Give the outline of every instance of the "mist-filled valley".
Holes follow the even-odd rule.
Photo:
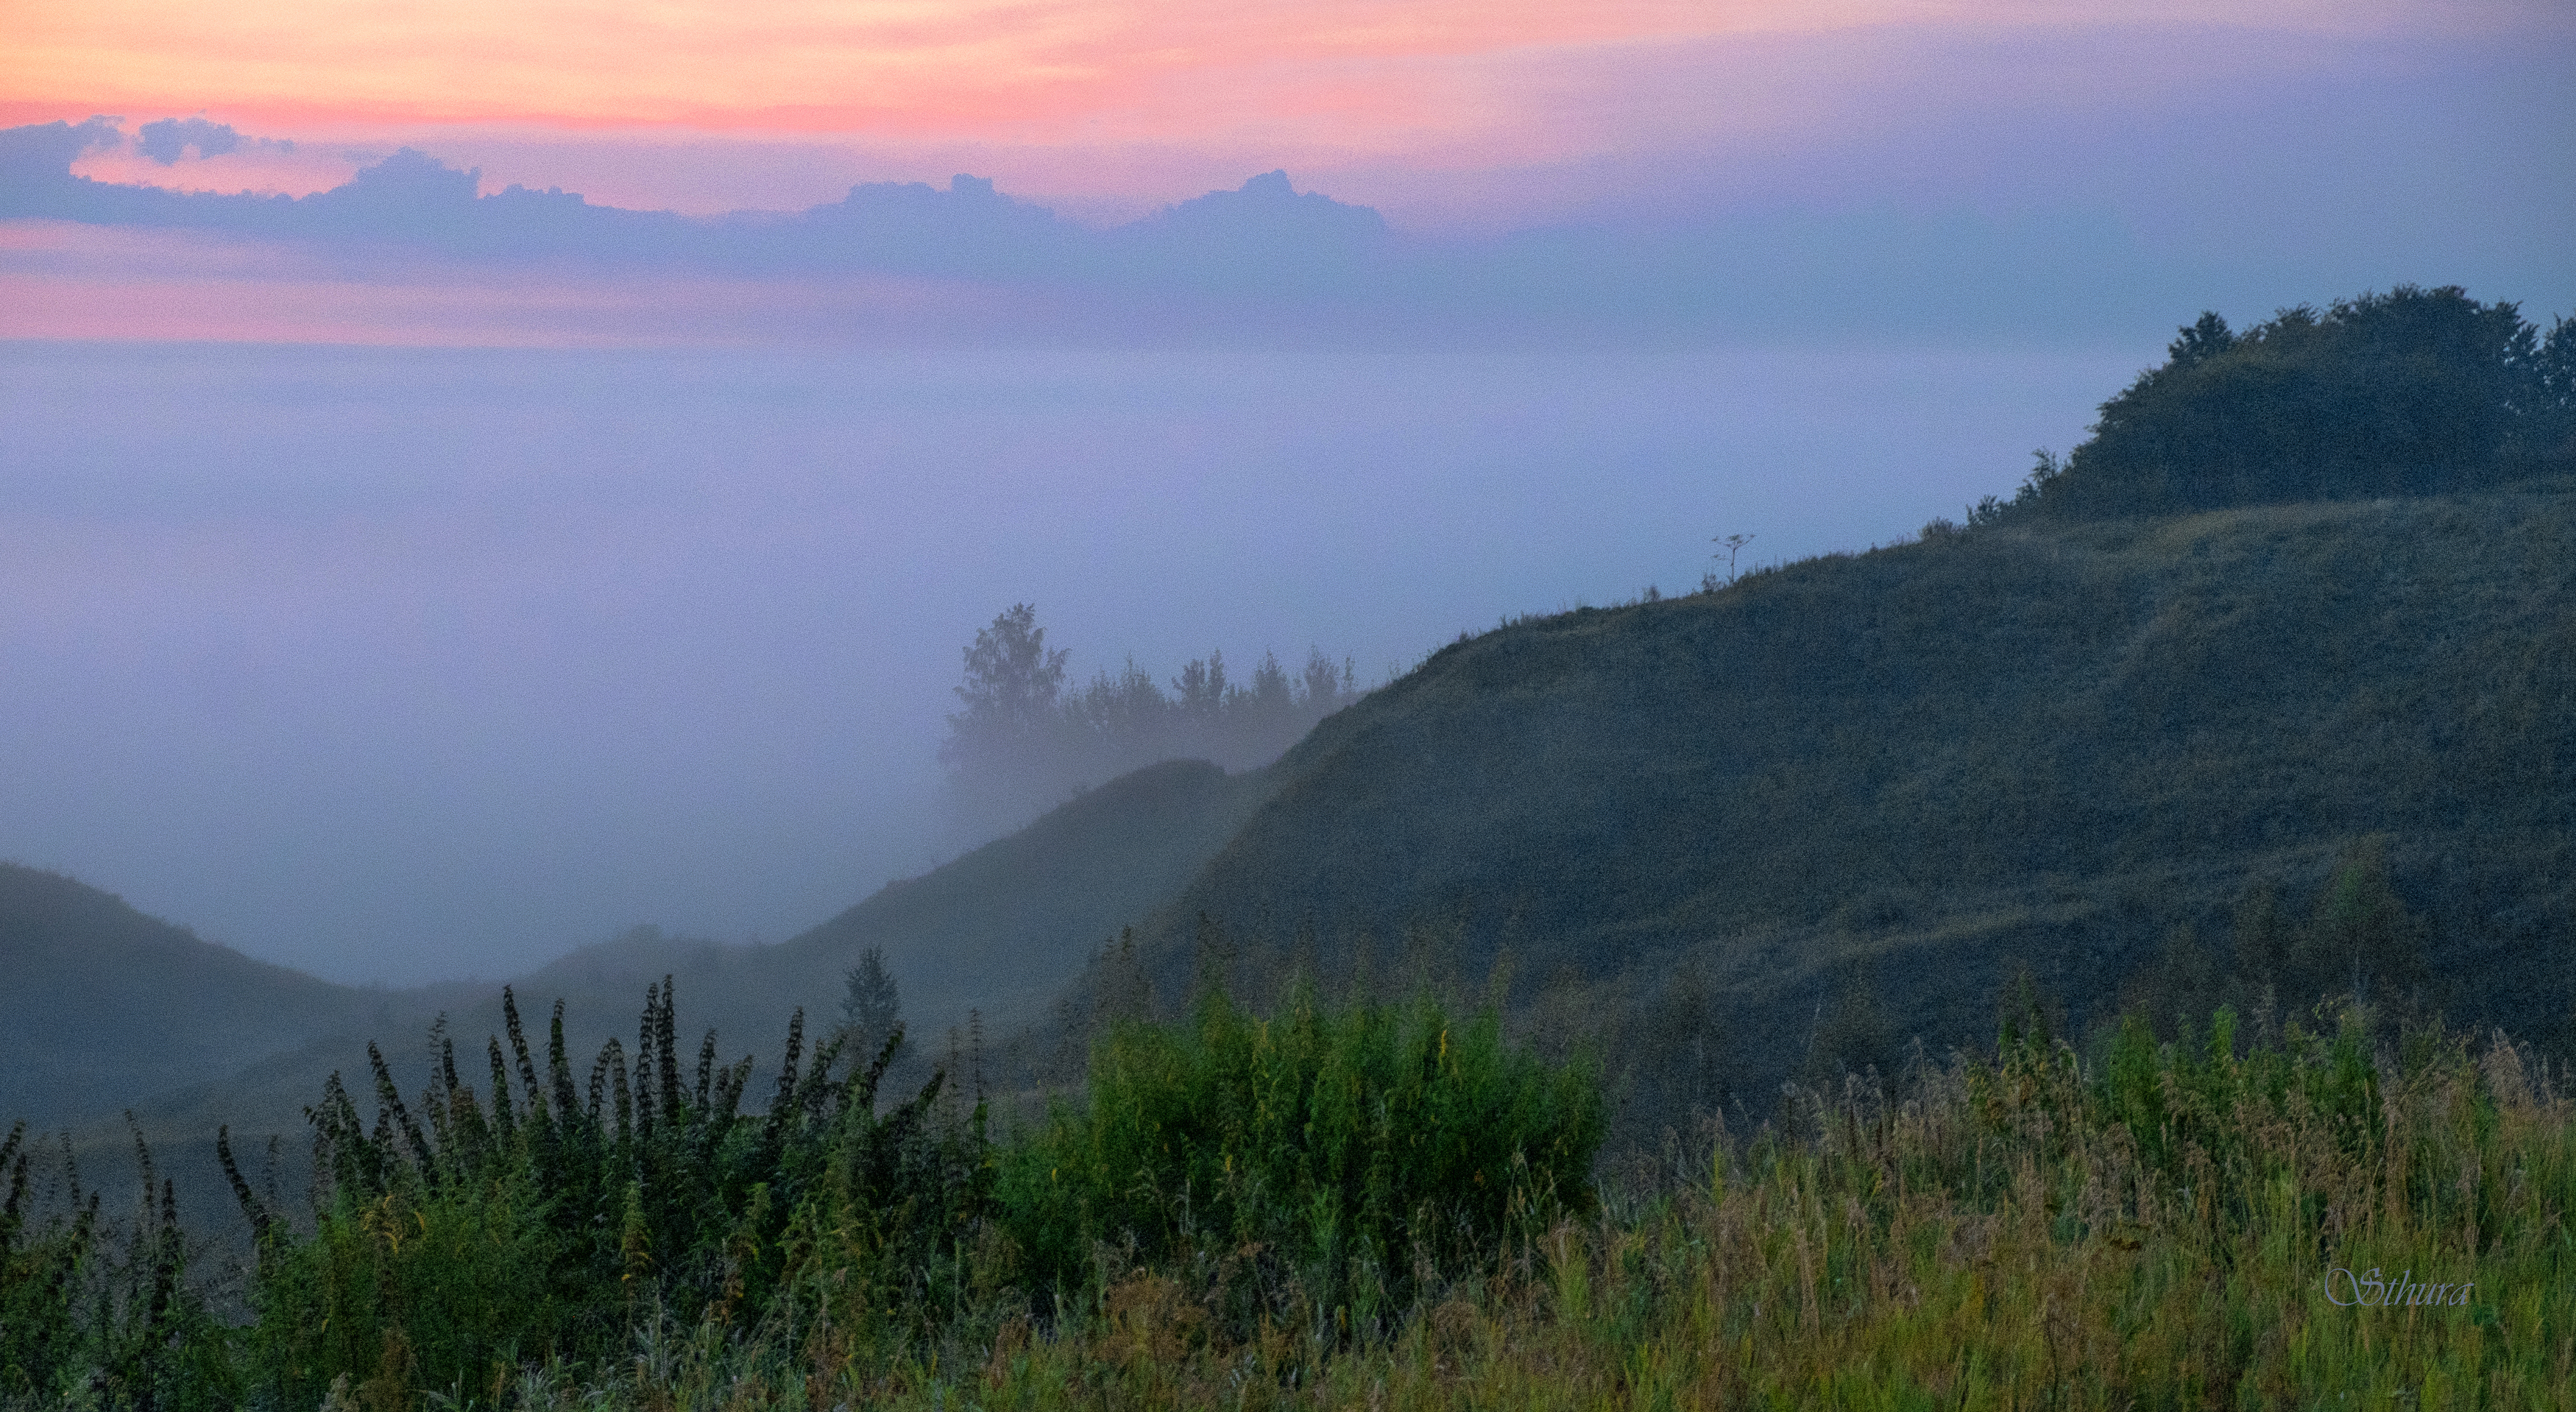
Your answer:
[[[123,432],[117,479],[41,442],[13,528],[26,661],[63,683],[11,767],[184,775],[169,796],[59,793],[47,812],[179,848],[147,804],[198,813],[195,856],[359,912],[408,887],[421,913],[367,939],[434,975],[492,856],[523,852],[475,904],[500,916],[543,863],[567,904],[617,859],[707,906],[754,894],[765,869],[844,871],[804,885],[810,923],[766,945],[639,925],[565,953],[523,944],[512,978],[353,988],[216,945],[59,869],[0,863],[0,945],[8,957],[0,1402],[82,1390],[112,1405],[565,1405],[813,1405],[818,1387],[945,1403],[961,1359],[987,1391],[1114,1384],[1141,1406],[1421,1373],[1416,1401],[1594,1377],[1719,1405],[1799,1387],[2058,1399],[2070,1346],[2111,1396],[2189,1404],[2206,1385],[2480,1377],[2513,1402],[2564,1384],[2565,1318],[2476,1288],[2557,1286],[2576,1181],[2576,993],[2559,962],[2576,894],[2576,322],[2408,285],[2240,325],[2204,312],[2070,440],[1879,544],[1743,558],[1771,532],[1684,523],[1549,464],[1624,427],[1625,477],[1679,504],[1691,474],[1653,465],[1724,403],[1780,453],[1854,393],[2009,367],[1987,360],[1735,353],[1628,363],[1266,359],[1271,415],[1137,365],[1027,361],[749,385],[708,360],[359,355],[361,389],[302,352],[207,368]],[[1370,606],[1458,602],[1447,579],[1572,602],[1511,613],[1363,678]],[[601,414],[582,437],[428,414],[467,374]],[[2323,1302],[2471,1312],[2388,1349],[2339,1335]],[[834,855],[712,833],[808,828],[834,793],[870,792]],[[1112,620],[1183,659],[1169,674],[1056,645]],[[1215,514],[1222,454],[1267,457],[1249,513]],[[1927,1306],[1973,1321],[1991,1378],[1918,1325]],[[1595,604],[1571,586],[1626,554],[1653,568]],[[178,371],[190,350],[126,351],[91,369]],[[359,490],[319,466],[322,451],[397,468]],[[1302,650],[1190,647],[1246,622]],[[254,493],[205,500],[191,442]],[[1870,1353],[1860,1382],[1815,1351],[1818,1332]],[[2328,1357],[2251,1332],[2304,1319]],[[933,867],[863,851],[903,829]],[[332,825],[345,872],[296,857]],[[1862,370],[1827,399],[1790,380]]]
[[[1133,666],[1170,693],[1189,662],[1220,653],[1241,685],[1269,652],[1294,673],[1318,650],[1372,688],[1460,633],[1515,615],[1697,588],[1721,534],[1751,534],[1743,566],[1890,541],[2013,480],[2034,445],[2070,446],[2100,391],[2152,356],[2153,345],[2062,349],[1754,347],[1630,354],[920,352],[820,355],[15,344],[0,356],[0,575],[10,694],[0,857],[71,874],[244,953],[352,984],[509,977],[645,922],[677,935],[777,941],[1026,817],[962,817],[942,792],[938,755],[965,645],[1012,603],[1032,603],[1076,690]]]

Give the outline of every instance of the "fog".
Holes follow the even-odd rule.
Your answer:
[[[1129,656],[1164,678],[1192,656],[1351,655],[1366,685],[1499,618],[1696,587],[1718,534],[1754,534],[1746,564],[1890,541],[2018,479],[2034,446],[2071,446],[2096,402],[2161,353],[2162,328],[2127,346],[1998,351],[1736,347],[1650,354],[614,353],[15,343],[0,355],[0,857],[64,871],[245,952],[353,983],[506,976],[640,922],[730,940],[783,938],[971,843],[943,815],[935,754],[965,642],[998,611],[1029,600],[1080,680]]]

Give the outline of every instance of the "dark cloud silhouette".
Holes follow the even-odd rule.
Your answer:
[[[69,167],[92,148],[117,146],[123,138],[116,118],[96,115],[80,123],[57,122],[0,129],[0,215],[46,213],[36,209],[18,210],[17,206],[44,206],[70,177]]]
[[[516,187],[481,196],[480,176],[408,147],[360,171],[345,185],[298,199],[185,193],[81,179],[68,166],[105,121],[0,132],[0,153],[17,176],[0,196],[0,215],[214,230],[310,243],[358,260],[550,261],[629,271],[800,278],[901,277],[1000,291],[1003,323],[1057,334],[1467,338],[1876,332],[2025,333],[2161,320],[2202,298],[2203,272],[2143,249],[2116,219],[2096,212],[1997,220],[1968,213],[1786,212],[1640,230],[1605,221],[1473,239],[1429,240],[1394,231],[1376,210],[1298,189],[1278,170],[1108,230],[1082,227],[967,174],[938,189],[923,183],[860,184],[841,201],[800,211],[697,218],[592,205],[577,193]],[[190,131],[152,126],[162,150]]]
[[[199,156],[207,158],[228,154],[241,148],[242,138],[230,125],[213,123],[201,118],[165,119],[144,124],[138,131],[136,146],[141,153],[164,166],[176,165],[192,146]]]
[[[122,140],[115,119],[0,130],[0,216],[208,230],[278,241],[356,272],[461,280],[511,262],[653,280],[666,275],[773,281],[772,291],[830,286],[812,317],[853,335],[1460,344],[1904,337],[2098,340],[2165,328],[2205,307],[2255,319],[2277,305],[2407,282],[2451,283],[2556,309],[2576,295],[2555,237],[2570,210],[2567,186],[2539,178],[2569,129],[2547,100],[2564,80],[2498,57],[2519,87],[2464,108],[2475,65],[2459,59],[2305,78],[2184,112],[2100,104],[2063,114],[1970,112],[1758,157],[1639,153],[1576,175],[1606,193],[1545,226],[1487,235],[1427,236],[1269,172],[1110,229],[1085,226],[968,174],[945,183],[866,183],[809,210],[698,217],[597,205],[562,189],[480,192],[480,175],[410,148],[366,167],[344,186],[298,199],[180,192],[82,179],[70,170],[84,150]],[[200,118],[146,124],[144,149],[158,161],[250,139]],[[2349,111],[2377,126],[2318,128],[2312,113]],[[1531,168],[1530,190],[1569,180],[1566,171]],[[2376,163],[2383,179],[2355,184],[2341,175]],[[879,281],[904,286],[902,299],[875,299]]]

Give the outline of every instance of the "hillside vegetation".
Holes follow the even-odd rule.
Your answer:
[[[2081,1014],[2100,1014],[2178,928],[2225,956],[2242,905],[2266,889],[2301,923],[2340,860],[2380,834],[2397,898],[2423,925],[2422,962],[2451,1010],[2556,1039],[2572,996],[2557,957],[2576,895],[2576,498],[2564,484],[2482,495],[2250,508],[2168,519],[1997,527],[1761,572],[1717,593],[1522,623],[1458,644],[1321,728],[1278,766],[1278,791],[1169,909],[1161,939],[1165,984],[1189,963],[1198,915],[1222,918],[1249,962],[1288,957],[1309,932],[1328,976],[1352,968],[1364,935],[1390,960],[1407,928],[1441,936],[1452,965],[1475,977],[1508,951],[1516,996],[1535,1005],[1553,980],[1599,991],[1592,1015],[1645,1012],[1693,966],[1737,1072],[1774,1081],[1806,1058],[1816,1016],[1850,966],[1865,965],[1896,1045],[1917,1034],[1938,1050],[1986,1028],[1991,995],[2022,966]]]
[[[2549,334],[2451,291],[2403,290],[2279,317],[2239,338],[2210,316],[2184,331],[2167,363],[2106,404],[2094,438],[2004,504],[1895,547],[1774,567],[1701,595],[1521,621],[1459,643],[1332,719],[1272,768],[1274,795],[1148,930],[1142,970],[1167,997],[1212,946],[1253,989],[1301,967],[1330,978],[1396,970],[1470,986],[1505,966],[1515,1021],[1545,1045],[1589,1037],[1634,1060],[1626,1090],[1651,1126],[1732,1095],[1755,1103],[1791,1073],[1892,1067],[1915,1039],[1936,1053],[1986,1031],[1994,994],[2024,971],[2082,1028],[2138,1003],[2164,1018],[2231,1000],[2264,1025],[2357,990],[2389,1017],[2439,1012],[2565,1046],[2576,989],[2561,952],[2576,906],[2576,461],[2576,324]],[[2440,435],[2323,434],[2338,407],[2409,408]]]
[[[1000,1138],[935,1078],[910,1099],[879,1093],[884,1065],[788,1046],[765,1114],[744,1104],[746,1067],[682,1059],[668,993],[656,988],[632,1051],[605,1050],[583,1088],[558,1032],[539,1042],[514,1021],[479,1066],[443,1051],[411,1108],[376,1062],[373,1120],[336,1079],[315,1108],[320,1185],[306,1210],[261,1194],[223,1157],[257,1250],[240,1280],[247,1319],[218,1317],[166,1195],[119,1222],[13,1131],[0,1144],[0,1408],[809,1409],[828,1407],[2072,1407],[2365,1404],[2399,1397],[2445,1408],[2550,1406],[2576,1370],[2565,1223],[2576,1200],[2576,1121],[2529,1052],[2418,1026],[2376,1057],[2363,1015],[2244,1044],[2231,1011],[2167,1044],[2133,1020],[2090,1062],[2050,1039],[2037,1009],[2014,1011],[1991,1050],[1876,1083],[1797,1091],[1758,1133],[1711,1126],[1590,1180],[1600,1105],[1588,1073],[1516,1052],[1491,1016],[1453,1017],[1429,1001],[1331,1010],[1303,991],[1265,1020],[1208,991],[1181,1025],[1119,1024],[1107,1034],[1078,1103]]]

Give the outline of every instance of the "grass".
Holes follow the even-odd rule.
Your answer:
[[[1126,1024],[1101,1044],[1085,1099],[989,1142],[963,1104],[785,1101],[788,1118],[736,1114],[688,1211],[697,1236],[632,1178],[606,1201],[517,1161],[471,1169],[453,1090],[443,1134],[387,1106],[355,1158],[340,1099],[318,1109],[340,1177],[311,1230],[272,1212],[248,1326],[187,1325],[137,1354],[134,1268],[75,1276],[127,1296],[65,1307],[73,1344],[161,1367],[157,1402],[75,1357],[48,1387],[14,1386],[15,1405],[525,1408],[1588,1407],[2116,1408],[2278,1406],[2558,1407],[2576,1380],[2574,1108],[2526,1049],[2420,1026],[2379,1047],[2364,1013],[2249,1044],[2223,1010],[2205,1033],[2164,1041],[2138,1020],[2082,1056],[2025,1015],[1992,1053],[1795,1093],[1755,1131],[1710,1125],[1583,1173],[1549,1165],[1599,1131],[1589,1076],[1520,1055],[1487,1020],[1455,1020],[1427,1002],[1333,1010],[1303,998],[1266,1021],[1212,995],[1181,1025]],[[600,1153],[709,1136],[690,1086],[645,1135],[636,1096],[659,1079],[668,1021],[647,1019],[640,1083],[601,1090]],[[11,1207],[8,1347],[65,1234]],[[517,1103],[506,1143],[487,1100],[482,1151],[569,1152],[588,1140],[548,1104]],[[1495,1161],[1529,1174],[1500,1202],[1472,1178]]]

